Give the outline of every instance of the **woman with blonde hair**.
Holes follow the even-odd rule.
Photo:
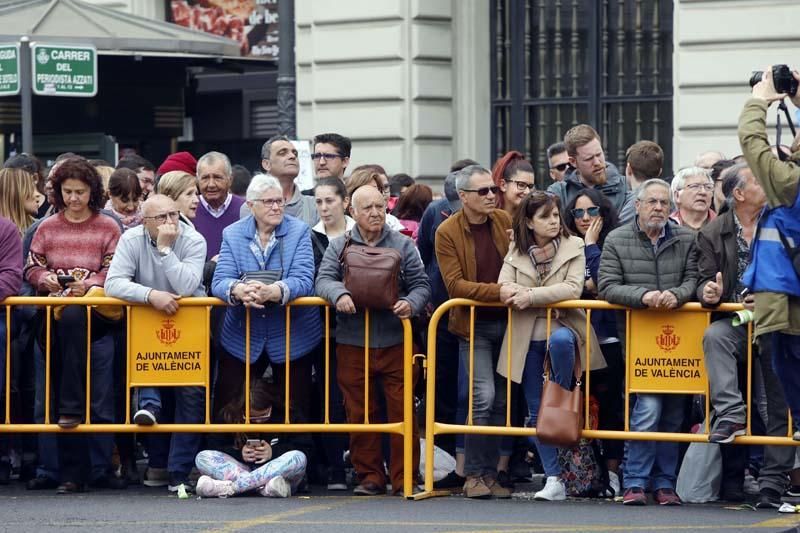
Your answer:
[[[17,227],[21,237],[34,221],[34,217],[38,211],[38,204],[36,198],[35,177],[25,170],[18,168],[2,168],[0,172],[0,215],[12,221]]]
[[[194,228],[192,221],[195,218],[199,200],[197,181],[196,177],[184,171],[171,171],[162,175],[159,179],[157,186],[158,193],[168,196],[175,201],[179,209],[181,221]]]

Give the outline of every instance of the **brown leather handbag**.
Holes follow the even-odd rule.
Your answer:
[[[550,380],[550,355],[549,350],[545,358],[544,369],[544,380],[540,406],[536,423],[537,437],[542,443],[563,447],[571,447],[577,445],[580,439],[583,422],[583,405],[580,380],[581,372],[580,354],[576,345],[574,372],[576,384],[573,390],[566,389],[557,383]]]
[[[349,231],[345,238],[345,243],[339,258],[343,273],[343,282],[357,308],[384,309],[392,309],[399,298],[399,280],[401,268],[401,256],[398,250],[386,247],[374,247],[352,243]]]

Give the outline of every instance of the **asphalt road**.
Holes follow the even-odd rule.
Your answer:
[[[596,500],[572,500],[556,503],[534,502],[520,496],[504,501],[470,501],[454,496],[414,502],[391,496],[363,498],[317,490],[308,495],[279,500],[253,496],[224,499],[200,499],[194,496],[187,500],[180,500],[161,489],[149,489],[139,486],[123,491],[99,491],[59,497],[53,491],[27,492],[20,483],[0,488],[0,530],[9,532],[84,531],[146,532],[165,531],[241,532],[266,531],[326,533],[343,532],[451,532],[494,531],[504,532],[609,531],[692,531],[715,532],[750,531],[799,531],[800,515],[782,515],[775,511],[740,509],[722,504],[690,505],[668,508],[651,505],[639,508],[625,508],[618,502]]]

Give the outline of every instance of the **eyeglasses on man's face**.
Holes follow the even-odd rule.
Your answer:
[[[464,192],[472,192],[476,193],[480,196],[487,196],[490,192],[493,194],[498,194],[500,190],[498,186],[493,186],[487,187],[483,187],[476,189],[460,189]]]
[[[554,169],[560,172],[564,172],[569,166],[570,164],[567,162],[565,162],[552,166],[551,169]]]
[[[316,152],[311,154],[312,160],[331,160],[339,158],[342,159],[345,157],[341,154],[337,153],[330,153]]]
[[[714,189],[714,185],[710,183],[694,183],[686,186],[682,188],[688,190],[695,192],[702,190],[709,192]]]
[[[286,201],[282,198],[278,198],[274,199],[269,198],[267,199],[258,199],[250,200],[254,203],[259,203],[263,206],[267,208],[271,208],[275,207],[280,208],[284,207]]]
[[[171,220],[177,220],[179,216],[179,211],[171,211],[165,213],[151,216],[143,217],[143,219],[151,219],[155,221],[160,224],[166,223],[168,219]]]

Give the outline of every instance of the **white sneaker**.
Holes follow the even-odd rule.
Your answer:
[[[213,497],[225,498],[234,495],[233,482],[228,480],[216,480],[208,476],[204,475],[198,479],[195,489],[197,495],[208,498]]]
[[[534,494],[534,499],[540,501],[562,501],[566,499],[565,487],[558,477],[554,476],[549,476],[543,489]]]
[[[608,472],[609,478],[609,485],[612,490],[615,493],[609,496],[612,497],[621,496],[621,490],[619,478],[618,473],[611,471]]]
[[[281,476],[277,476],[273,478],[263,487],[258,491],[262,496],[276,498],[288,498],[291,494],[291,487],[288,481],[287,481]]]

